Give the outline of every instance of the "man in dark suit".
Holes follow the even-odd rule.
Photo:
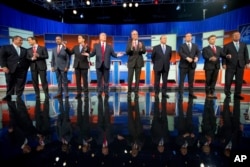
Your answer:
[[[89,47],[87,44],[83,35],[78,35],[78,45],[75,45],[70,54],[74,54],[74,61],[73,68],[75,68],[76,83],[77,89],[77,94],[75,98],[80,98],[81,96],[82,91],[82,87],[81,85],[83,79],[83,88],[84,96],[87,97],[88,97],[88,76],[89,62],[88,57],[84,55],[84,53],[88,53],[90,52]]]
[[[90,53],[90,57],[95,56],[96,56],[95,67],[96,65],[97,81],[97,87],[98,95],[101,95],[104,90],[105,96],[108,96],[109,88],[109,84],[110,66],[111,56],[116,57],[116,58],[121,56],[123,55],[121,52],[117,53],[115,53],[113,47],[109,44],[106,41],[107,36],[106,33],[102,33],[104,32],[100,33],[99,38],[100,42],[96,44],[95,45],[92,52]],[[104,81],[104,87],[103,84],[103,79]]]
[[[196,64],[198,61],[198,60],[200,53],[198,46],[197,44],[192,43],[192,34],[188,33],[185,36],[185,43],[180,46],[179,51],[180,58],[179,69],[180,69],[179,92],[180,96],[182,96],[184,87],[184,81],[186,76],[188,76],[189,93],[189,97],[193,98],[197,98],[193,93],[193,88],[194,76],[195,72]]]
[[[220,57],[226,57],[226,55],[224,53],[222,48],[218,46],[215,46],[216,38],[216,36],[215,35],[211,35],[207,38],[209,45],[203,48],[202,53],[204,60],[205,60],[204,65],[205,75],[206,79],[205,88],[206,96],[209,98],[217,98],[215,94],[214,96],[216,82],[217,82],[218,73],[220,68]]]
[[[56,39],[57,47],[52,50],[52,61],[51,65],[53,73],[54,72],[56,72],[56,76],[58,84],[58,88],[57,95],[54,96],[54,98],[61,98],[63,90],[64,90],[65,95],[64,93],[65,98],[67,98],[69,97],[68,92],[68,80],[67,75],[70,63],[70,59],[69,55],[66,50],[65,44],[62,42],[62,38],[59,36],[57,36]]]
[[[231,85],[233,81],[234,75],[235,77],[235,87],[234,98],[244,99],[241,95],[244,71],[245,66],[249,63],[249,56],[247,46],[245,43],[241,42],[240,41],[241,34],[238,32],[234,32],[232,36],[233,41],[229,43],[224,46],[224,53],[231,56],[227,57],[229,58],[224,58],[222,64],[223,64],[223,68],[226,69],[225,77],[225,81],[224,92],[226,96],[226,97],[230,98],[231,92]]]
[[[170,61],[172,54],[172,49],[170,46],[166,45],[167,37],[164,35],[163,34],[160,38],[160,44],[153,47],[152,56],[153,67],[155,76],[154,81],[155,79],[154,87],[155,91],[155,95],[158,96],[160,89],[160,78],[162,77],[163,82],[162,85],[162,96],[168,98],[168,95],[166,94],[167,90],[167,84],[168,76],[170,65]]]
[[[126,53],[129,57],[128,56],[128,61],[127,65],[128,69],[128,96],[131,96],[132,88],[132,84],[134,75],[135,73],[135,87],[134,91],[137,97],[138,95],[139,87],[139,83],[141,71],[141,69],[144,65],[143,54],[147,53],[146,52],[146,49],[144,44],[143,43],[143,42],[138,40],[138,32],[135,30],[134,29],[131,33],[131,39],[128,43],[126,49]]]
[[[32,82],[36,95],[37,98],[41,97],[40,96],[39,84],[38,75],[40,76],[41,81],[43,90],[45,94],[45,97],[49,97],[48,84],[46,76],[47,76],[47,70],[46,59],[48,59],[48,52],[46,47],[41,46],[37,44],[37,39],[34,37],[28,37],[27,39],[29,44],[31,45],[31,48],[28,49],[27,59],[31,60],[30,61],[30,67],[32,78]]]
[[[28,68],[29,68],[29,61],[26,59],[27,55],[27,51],[25,48],[21,47],[23,42],[23,38],[20,36],[14,36],[12,39],[12,44],[8,45],[2,46],[0,50],[0,60],[1,64],[0,64],[3,69],[4,74],[5,73],[7,88],[6,96],[2,99],[5,100],[11,100],[11,95],[17,94],[17,97],[21,97],[23,93],[25,86]]]

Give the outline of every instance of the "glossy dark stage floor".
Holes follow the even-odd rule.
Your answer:
[[[45,99],[42,93],[40,99],[36,99],[33,91],[26,91],[20,100],[13,97],[13,101],[0,101],[1,130],[0,137],[0,161],[8,166],[16,164],[23,167],[78,166],[116,166],[133,166],[138,167],[143,166],[169,167],[186,166],[195,167],[206,166],[215,167],[232,166],[231,162],[235,155],[247,153],[250,148],[250,122],[249,118],[250,100],[249,91],[244,91],[244,100],[230,99],[226,99],[223,93],[217,93],[217,99],[206,99],[204,92],[196,91],[197,99],[190,99],[187,93],[180,99],[175,91],[168,92],[169,98],[162,98],[161,94],[156,98],[153,92],[141,91],[137,98],[133,93],[131,98],[128,98],[126,92],[110,92],[109,97],[99,96],[93,90],[89,93],[88,98],[83,97],[76,100],[73,92],[69,98],[55,99]],[[109,149],[102,149],[104,136],[106,137]],[[49,96],[53,97],[57,93],[51,92]],[[5,92],[3,90],[0,94],[2,98]],[[24,150],[30,153],[23,153]]]

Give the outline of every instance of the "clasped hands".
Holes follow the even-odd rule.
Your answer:
[[[197,57],[193,58],[195,59],[188,57],[185,59],[190,63],[194,62],[194,63],[198,62],[198,58]]]

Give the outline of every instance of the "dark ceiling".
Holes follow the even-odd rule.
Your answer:
[[[45,0],[20,0],[13,2],[15,0],[1,0],[1,3],[14,8],[23,12],[41,17],[64,22],[65,23],[88,23],[123,24],[127,23],[131,24],[160,22],[181,21],[191,21],[200,20],[215,16],[250,4],[249,0],[129,0],[91,0],[90,6],[86,5],[86,0],[53,0],[49,3]],[[133,2],[133,6],[136,2],[140,5],[137,7],[123,7],[123,2]],[[77,14],[73,14],[73,9],[77,9]],[[177,5],[181,6],[180,10],[176,10]],[[223,9],[223,5],[227,5],[227,9]],[[83,17],[80,18],[81,13]]]

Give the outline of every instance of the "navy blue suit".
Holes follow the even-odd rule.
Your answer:
[[[152,53],[152,61],[154,65],[153,67],[155,75],[155,81],[154,86],[156,94],[157,93],[159,93],[159,88],[161,75],[162,77],[163,82],[162,87],[162,93],[164,93],[165,94],[167,90],[167,84],[168,76],[170,65],[170,61],[172,54],[172,49],[170,46],[166,45],[165,46],[166,49],[164,54],[163,51],[161,47],[161,45],[156,45],[158,46],[154,46]]]
[[[93,50],[90,54],[90,57],[96,56],[95,67],[96,67],[97,79],[98,88],[97,88],[99,93],[103,92],[108,93],[109,91],[109,84],[110,66],[111,56],[116,57],[117,57],[117,55],[114,51],[113,47],[107,43],[106,43],[104,55],[104,62],[102,59],[102,52],[101,43],[97,43],[96,45],[95,43]],[[103,88],[102,77],[104,80],[104,86]]]

